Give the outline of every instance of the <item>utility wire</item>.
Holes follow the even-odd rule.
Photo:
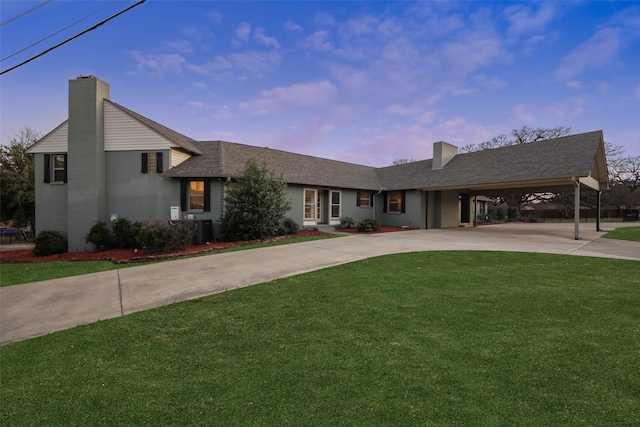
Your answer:
[[[0,22],[0,27],[2,27],[24,16],[53,1],[54,0],[47,0],[35,6],[30,9],[19,14],[1,23]]]
[[[113,0],[112,2],[106,5],[90,14],[79,20],[44,38],[16,52],[4,58],[0,59],[0,63],[1,62],[27,50],[36,45],[60,33],[92,16],[106,8],[118,0]]]
[[[137,6],[145,2],[147,0],[140,0],[138,2],[102,21],[90,28],[44,51],[37,55],[36,55],[25,61],[1,72],[0,71],[0,75],[4,74],[26,64],[67,43],[99,27],[109,21],[124,13]]]

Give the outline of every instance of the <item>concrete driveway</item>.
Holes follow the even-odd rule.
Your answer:
[[[376,256],[405,252],[455,250],[529,252],[626,259],[640,262],[640,243],[600,238],[603,232],[596,232],[593,224],[581,226],[581,241],[573,238],[573,224],[506,224],[470,228],[431,230],[419,230],[367,235],[351,235],[339,238],[211,255],[91,274],[0,288],[0,344],[15,342],[105,319],[268,281]],[[638,224],[604,224],[603,229],[608,230],[621,226]]]

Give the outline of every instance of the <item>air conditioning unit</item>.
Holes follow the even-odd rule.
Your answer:
[[[193,221],[192,230],[192,244],[197,245],[202,245],[213,240],[213,221],[209,219],[207,220],[197,220]]]

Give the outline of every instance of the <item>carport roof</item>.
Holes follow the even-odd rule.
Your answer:
[[[455,155],[441,170],[432,170],[433,159],[378,169],[378,173],[381,183],[389,190],[407,189],[411,188],[427,190],[466,189],[477,192],[508,191],[516,189],[525,189],[529,192],[540,191],[553,191],[572,187],[575,180],[580,179],[581,183],[593,189],[603,189],[607,187],[608,178],[602,130],[564,137]]]

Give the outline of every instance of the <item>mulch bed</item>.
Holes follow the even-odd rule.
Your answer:
[[[114,249],[98,252],[81,252],[57,254],[41,257],[34,255],[30,249],[0,251],[0,262],[5,263],[36,262],[66,261],[101,260],[111,261],[115,263],[127,263],[142,262],[175,258],[211,252],[237,246],[260,243],[255,241],[215,242],[205,245],[198,245],[192,246],[182,251],[163,254],[150,253],[143,249],[138,250],[126,249]],[[266,241],[274,241],[293,237],[316,236],[322,236],[331,234],[316,230],[303,229],[296,234],[276,237]],[[405,231],[410,229],[400,227],[382,226],[381,231],[361,234],[373,234],[389,232]],[[359,233],[355,227],[350,229],[335,229],[339,232],[350,233]]]

